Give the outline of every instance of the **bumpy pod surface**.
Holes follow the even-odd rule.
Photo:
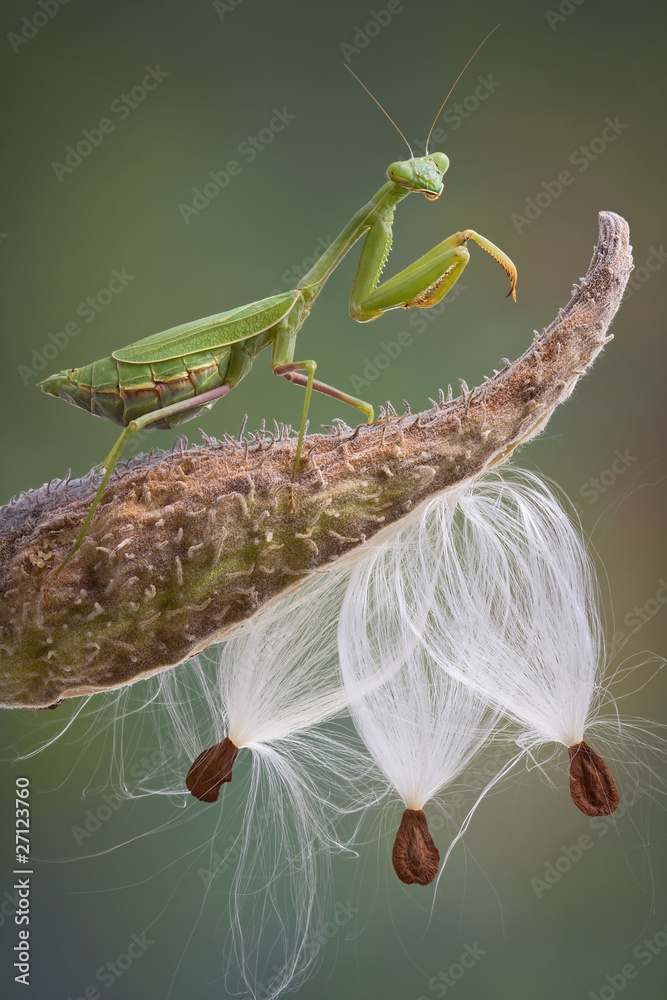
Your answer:
[[[147,454],[116,468],[82,545],[52,585],[47,606],[42,591],[49,573],[67,554],[89,510],[99,479],[92,473],[80,480],[53,481],[36,491],[28,491],[0,510],[0,706],[46,708],[65,698],[119,687],[175,665],[211,644],[265,605],[409,516],[424,500],[471,480],[507,459],[515,448],[541,431],[556,406],[567,398],[609,338],[606,331],[620,303],[632,266],[627,222],[613,213],[600,213],[600,235],[588,272],[568,304],[522,356],[471,391],[462,380],[460,397],[444,396],[427,412],[397,416],[390,407],[376,422],[353,430],[345,425],[307,437],[297,483],[290,483],[297,438],[287,434],[256,433],[241,441],[205,439],[205,445]]]

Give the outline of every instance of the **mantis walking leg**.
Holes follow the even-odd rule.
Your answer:
[[[314,374],[318,364],[314,360],[308,360],[296,362],[291,360],[294,352],[295,335],[286,331],[278,334],[274,343],[272,362],[272,368],[275,374],[283,376],[290,382],[307,387],[293,471],[292,481],[294,482],[300,459],[307,421],[307,417],[311,394],[313,389],[353,406],[366,414],[369,424],[374,420],[374,410],[370,404],[315,379]],[[307,370],[308,376],[300,374],[299,370]]]
[[[84,523],[74,544],[60,565],[48,576],[44,589],[48,601],[48,589],[51,583],[60,573],[81,545],[99,503],[102,498],[109,479],[119,459],[125,444],[130,434],[152,423],[161,421],[169,417],[213,402],[230,391],[232,385],[226,384],[215,389],[176,403],[132,420],[123,430],[116,443],[104,462],[105,473]]]

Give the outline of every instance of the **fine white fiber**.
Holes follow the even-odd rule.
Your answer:
[[[227,871],[229,913],[215,917],[227,931],[221,959],[229,994],[268,1000],[302,985],[322,960],[327,939],[322,931],[334,910],[331,897],[331,854],[347,849],[354,830],[344,839],[339,830],[348,817],[349,784],[360,787],[371,764],[347,724],[333,721],[347,712],[337,661],[337,622],[350,568],[323,573],[239,627],[229,638],[180,666],[103,697],[108,721],[101,725],[100,698],[84,700],[81,715],[92,718],[85,738],[112,739],[112,787],[126,797],[164,795],[181,807],[169,826],[200,820],[211,831],[209,873],[201,910],[184,948],[196,949],[206,897],[221,886],[217,875]],[[211,766],[193,774],[193,760],[211,755]],[[239,771],[232,782],[232,765],[239,754]],[[192,855],[203,855],[207,848],[196,847]]]
[[[236,857],[230,896],[230,930],[225,952],[228,986],[269,1000],[288,988],[295,989],[311,974],[322,953],[321,927],[328,918],[330,853],[345,848],[336,834],[341,813],[334,804],[338,774],[359,768],[359,757],[321,724],[344,711],[346,700],[336,665],[336,620],[348,576],[337,572],[322,575],[237,630],[230,639],[187,664],[187,694],[179,686],[179,670],[163,676],[163,703],[171,717],[170,736],[181,744],[181,759],[198,755],[188,774],[188,788],[202,802],[215,802],[222,785],[231,780],[234,757],[244,749],[251,754],[250,774],[242,773],[243,787],[232,790],[244,800],[242,830],[234,849]],[[220,809],[220,802],[205,808]]]
[[[585,733],[599,716],[605,690],[602,684],[604,652],[594,571],[583,539],[551,488],[532,473],[514,473],[505,477],[490,475],[460,497],[453,519],[451,505],[437,501],[427,505],[420,522],[419,538],[406,571],[414,574],[422,593],[424,613],[419,621],[403,610],[413,634],[444,671],[511,718],[521,729],[517,742],[529,756],[546,744],[557,743],[569,748],[571,793],[576,805],[589,815],[607,815],[618,806],[618,792],[606,765],[584,740]]]
[[[341,736],[335,717],[345,714],[346,699],[337,666],[337,617],[347,581],[348,570],[323,573],[237,629],[228,639],[178,667],[108,696],[106,709],[113,717],[106,730],[113,740],[113,786],[128,797],[162,794],[181,807],[169,826],[199,821],[210,834],[210,872],[200,910],[214,889],[220,889],[219,873],[229,885],[227,912],[214,918],[228,929],[221,959],[229,994],[268,1000],[303,984],[323,957],[327,939],[321,932],[332,914],[330,863],[332,853],[349,848],[339,831],[348,814],[344,804],[349,781],[361,783],[370,763],[350,737],[350,724]],[[193,772],[193,760],[211,755],[211,768]],[[184,947],[197,948],[199,916]],[[193,854],[202,855],[207,848],[197,847]]]
[[[455,661],[451,675],[441,669],[412,630],[412,618],[422,619],[420,582],[411,570],[416,533],[414,525],[373,550],[354,568],[341,611],[338,634],[341,674],[355,726],[388,785],[396,791],[406,806],[391,857],[398,877],[405,883],[429,884],[439,870],[439,854],[429,832],[423,807],[464,771],[476,754],[489,740],[499,718],[483,696],[454,676],[458,668],[458,624],[454,621],[449,650]],[[443,516],[452,508],[452,500],[442,503]]]

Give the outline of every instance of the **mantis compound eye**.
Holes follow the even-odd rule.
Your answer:
[[[448,156],[445,154],[440,152],[436,152],[431,155],[431,157],[436,166],[441,172],[443,174],[448,170],[450,163]]]
[[[389,179],[396,183],[400,184],[411,183],[414,179],[413,171],[410,165],[404,161],[398,161],[391,164],[387,170],[387,175]]]

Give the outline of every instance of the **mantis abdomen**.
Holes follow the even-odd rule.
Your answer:
[[[243,375],[256,355],[273,340],[272,331],[266,331],[262,335],[221,347],[163,361],[140,364],[120,361],[113,357],[104,358],[91,364],[52,376],[41,385],[44,390],[109,421],[124,426],[140,416],[157,411],[226,385],[235,386]],[[213,401],[150,422],[152,427],[168,429],[204,413],[213,405]]]

